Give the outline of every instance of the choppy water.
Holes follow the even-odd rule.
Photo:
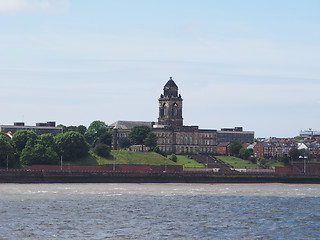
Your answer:
[[[132,239],[320,239],[320,185],[250,184],[218,184],[214,185],[206,184],[33,184],[26,185],[10,184],[0,184],[0,239]]]

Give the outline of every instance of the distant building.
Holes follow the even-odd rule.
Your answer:
[[[140,125],[146,125],[151,127],[158,137],[158,145],[160,149],[169,153],[175,153],[179,154],[184,153],[210,153],[212,154],[216,152],[217,138],[217,130],[201,129],[197,126],[183,126],[182,105],[183,100],[180,94],[178,94],[178,88],[174,81],[170,78],[163,89],[163,94],[160,95],[159,102],[159,115],[157,123],[153,122],[125,121],[118,121],[112,124],[111,124],[113,135],[113,149],[119,149],[119,143],[122,138],[126,138],[133,127]]]
[[[223,128],[219,131],[217,131],[217,143],[219,144],[225,142],[230,142],[234,140],[238,140],[243,143],[253,143],[254,141],[254,131],[243,131],[243,128],[241,127],[236,127],[234,128]]]
[[[217,144],[223,142],[230,142],[236,139],[244,143],[252,143],[254,140],[254,132],[243,131],[242,127],[237,127],[233,129],[222,129],[219,131],[212,129],[199,129],[199,126],[183,126],[182,107],[183,100],[178,91],[178,87],[171,77],[165,85],[159,99],[159,113],[158,122],[146,121],[118,121],[110,125],[112,129],[113,137],[113,141],[112,145],[113,149],[120,149],[120,142],[127,137],[133,127],[141,125],[147,125],[155,132],[158,138],[158,145],[160,149],[168,153],[187,154],[213,154],[217,152]]]
[[[15,122],[14,125],[0,125],[0,131],[8,133],[13,134],[19,130],[25,130],[32,131],[40,135],[43,134],[50,133],[54,135],[54,136],[58,134],[59,133],[63,133],[63,128],[61,127],[56,127],[56,123],[51,121],[50,122],[44,123],[37,123],[36,126],[25,126],[25,123],[23,122]]]
[[[320,136],[320,131],[312,130],[310,127],[309,130],[300,131],[300,136],[304,137],[313,136]]]
[[[258,141],[253,148],[254,157],[258,158],[259,157],[278,157],[286,155],[288,156],[291,148],[295,147],[295,143],[294,142],[270,141]]]
[[[229,151],[230,142],[222,142],[218,144],[217,149],[217,154],[222,155],[229,155],[230,152]]]

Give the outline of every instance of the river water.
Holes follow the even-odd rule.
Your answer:
[[[320,185],[252,184],[0,184],[0,239],[132,239],[302,239],[320,239]]]

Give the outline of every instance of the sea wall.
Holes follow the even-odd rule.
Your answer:
[[[320,176],[290,175],[286,176],[282,175],[240,174],[226,175],[214,173],[207,174],[187,173],[143,173],[105,172],[68,172],[60,171],[62,172],[38,171],[0,171],[0,183],[315,183],[320,184]]]

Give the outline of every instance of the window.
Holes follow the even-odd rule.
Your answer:
[[[178,116],[178,105],[179,104],[175,103],[173,105],[173,116]]]
[[[168,111],[167,106],[164,102],[163,106],[163,110],[164,116],[167,116],[168,115]]]

